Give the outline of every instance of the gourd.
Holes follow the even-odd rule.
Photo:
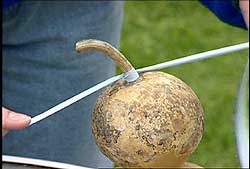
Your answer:
[[[96,143],[102,152],[110,159],[122,167],[160,167],[164,168],[171,167],[176,167],[195,166],[185,162],[196,148],[201,140],[204,129],[204,113],[200,102],[197,96],[189,86],[179,79],[172,75],[158,71],[150,72],[140,73],[139,78],[134,81],[129,82],[124,79],[119,80],[106,88],[98,98],[92,116],[92,130]],[[106,42],[95,40],[86,40],[76,43],[76,50],[79,52],[85,52],[91,50],[98,50],[103,52],[113,59],[119,65],[121,70],[125,73],[135,69],[119,51]]]

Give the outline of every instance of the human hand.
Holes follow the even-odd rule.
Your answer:
[[[19,129],[27,127],[31,121],[31,117],[24,114],[17,113],[7,109],[3,107],[2,108],[2,138],[9,130],[14,129]]]
[[[249,29],[249,0],[239,0],[239,5],[242,12],[242,14],[243,16],[248,29]]]

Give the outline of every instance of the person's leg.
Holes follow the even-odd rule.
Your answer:
[[[68,2],[64,1],[60,2],[56,1],[43,2],[31,1],[22,1],[19,5],[4,13],[3,22],[3,106],[15,111],[28,114],[33,117],[61,102],[114,75],[115,71],[115,65],[109,58],[98,52],[89,52],[85,54],[78,54],[75,50],[75,43],[80,40],[85,39],[98,39],[106,41],[117,47],[119,43],[122,22],[123,2],[117,1],[101,1],[87,2],[72,1]],[[96,145],[93,138],[91,128],[91,115],[96,99],[100,92],[99,91],[74,104],[52,116],[40,122],[20,131],[12,131],[5,136],[3,140],[3,154],[43,159],[68,163],[91,167],[112,167],[112,162],[102,155]]]

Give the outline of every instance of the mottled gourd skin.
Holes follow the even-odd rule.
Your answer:
[[[92,117],[92,131],[96,140],[97,145],[104,154],[113,161],[124,167],[157,167],[176,166],[179,160],[184,163],[187,157],[195,150],[201,139],[204,129],[204,117],[203,110],[198,98],[189,86],[175,77],[166,73],[160,72],[149,72],[140,74],[140,78],[136,82],[129,83],[122,79],[108,87],[104,91],[98,99]]]

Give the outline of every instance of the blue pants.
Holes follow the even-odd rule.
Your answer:
[[[46,1],[42,2],[36,1],[21,1],[21,3],[4,11],[3,16],[3,75],[2,79],[3,83],[3,106],[14,111],[27,114],[33,117],[43,112],[57,104],[110,77],[115,74],[115,64],[111,59],[99,52],[89,52],[85,54],[77,54],[75,50],[75,43],[80,40],[85,39],[97,39],[106,41],[117,47],[119,44],[123,13],[123,2],[119,1],[73,1],[69,2],[65,1]],[[102,155],[96,145],[92,135],[91,126],[91,115],[96,100],[101,91],[99,91],[40,122],[33,125],[25,129],[10,132],[3,138],[3,154],[48,160],[61,162],[89,167],[112,167],[112,162]]]

